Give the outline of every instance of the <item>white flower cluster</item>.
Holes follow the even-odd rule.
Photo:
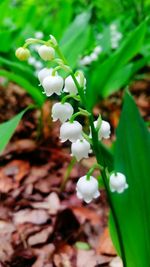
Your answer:
[[[86,88],[86,80],[82,72],[78,71],[74,74],[70,75],[65,79],[59,75],[57,71],[62,67],[62,68],[67,66],[62,63],[63,59],[60,59],[60,65],[55,68],[42,68],[38,73],[38,78],[42,87],[43,87],[44,91],[43,93],[48,97],[52,96],[53,94],[60,95],[63,93],[63,97],[61,102],[55,103],[52,108],[52,118],[54,122],[58,120],[61,122],[60,133],[60,139],[62,143],[68,140],[71,142],[71,154],[78,162],[84,158],[88,158],[91,152],[92,136],[91,129],[89,129],[89,136],[83,132],[83,128],[81,124],[75,118],[80,114],[89,116],[90,113],[80,108],[78,112],[74,114],[74,109],[70,103],[65,101],[70,98],[79,99],[78,90],[81,89],[84,95]],[[88,174],[82,177],[78,180],[76,189],[78,198],[83,200],[87,203],[100,196],[100,193],[98,189],[98,180],[91,175],[94,169],[91,168],[88,173]],[[110,191],[115,192],[122,193],[129,186],[126,182],[126,178],[123,174],[119,173],[115,173],[110,176]],[[53,41],[54,47],[49,43],[45,43],[39,46],[38,51],[39,56],[45,61],[50,61],[55,59],[55,44],[57,45],[55,38],[51,36],[51,41]],[[110,125],[107,121],[103,120],[99,117],[94,123],[95,131],[97,131],[97,135],[99,140],[103,139],[109,139],[111,132]],[[30,55],[29,50],[24,47],[22,48],[18,48],[16,55],[19,59],[23,60],[28,59],[29,55]],[[100,47],[95,47],[95,53],[100,53]],[[32,43],[32,38],[27,41]],[[66,94],[64,97],[64,92]]]
[[[90,65],[93,61],[97,61],[99,56],[103,50],[103,48],[99,45],[95,47],[91,54],[87,55],[81,59],[80,60],[80,64],[84,66],[86,65]]]
[[[117,25],[115,24],[111,24],[110,27],[110,36],[111,48],[113,49],[117,49],[119,45],[119,43],[122,38],[122,33],[117,30]]]

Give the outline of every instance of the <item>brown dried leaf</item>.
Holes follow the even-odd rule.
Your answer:
[[[15,213],[13,219],[14,223],[18,225],[19,224],[27,223],[31,223],[40,225],[46,223],[49,218],[49,217],[48,213],[44,210],[37,210],[23,209],[25,210],[21,210]]]
[[[55,254],[54,257],[54,262],[56,267],[72,267],[72,265],[68,255],[64,253],[60,253],[62,254]]]
[[[13,252],[13,248],[11,244],[11,235],[14,230],[15,230],[15,226],[14,228],[13,224],[8,223],[4,221],[0,221],[0,260],[3,262],[8,261],[11,256],[12,256]]]
[[[44,202],[38,202],[30,204],[32,205],[32,207],[36,208],[47,209],[49,213],[49,214],[53,215],[57,214],[57,213],[60,209],[61,206],[60,201],[57,194],[55,192],[51,192],[53,193],[50,193],[48,197],[46,197]]]
[[[95,254],[94,250],[87,250],[89,251],[83,250],[78,250],[77,253],[77,267],[94,267],[98,265],[99,264],[104,264],[108,263],[110,259],[108,257],[97,255]]]
[[[49,236],[52,232],[53,231],[53,227],[51,226],[48,227],[37,233],[29,237],[27,243],[28,241],[28,245],[33,246],[39,244],[45,243],[47,240]]]
[[[18,186],[18,184],[14,183],[12,179],[4,176],[5,177],[0,177],[0,192],[5,193],[7,193],[13,189],[17,188]]]
[[[38,249],[34,250],[36,254],[38,257],[36,261],[32,266],[33,267],[46,267],[47,265],[47,264],[51,263],[52,261],[52,255],[54,252],[55,248],[53,244],[49,244],[47,245],[42,247],[42,249]],[[50,266],[48,265],[49,266],[47,267],[51,267],[51,264]]]
[[[116,257],[110,262],[109,266],[112,267],[123,267],[123,264],[121,259],[119,258],[121,257]]]
[[[114,255],[116,255],[116,251],[114,247],[110,237],[109,230],[108,228],[105,228],[103,233],[99,238],[99,240],[97,246],[96,252],[99,254]]]
[[[28,174],[30,169],[30,165],[28,161],[18,160],[14,160],[9,163],[3,168],[2,173],[3,174],[6,176],[12,176],[15,181],[19,182]]]
[[[82,207],[72,207],[72,210],[75,215],[79,220],[82,225],[86,220],[88,220],[94,225],[95,225],[99,224],[101,219],[99,214],[96,214],[98,213],[94,211],[87,207],[86,207],[80,206]]]

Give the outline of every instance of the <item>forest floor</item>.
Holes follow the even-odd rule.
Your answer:
[[[106,199],[105,193],[102,189],[100,198],[87,205],[76,198],[75,186],[78,178],[86,173],[87,168],[91,166],[95,160],[93,156],[87,160],[83,160],[80,164],[76,164],[71,172],[67,181],[64,180],[68,164],[71,162],[70,151],[68,144],[62,145],[59,141],[59,123],[52,123],[50,117],[50,113],[52,102],[47,101],[43,107],[42,115],[43,127],[37,131],[40,112],[39,110],[32,110],[27,113],[19,125],[13,137],[5,150],[0,156],[0,263],[0,267],[90,267],[106,266],[121,267],[121,263],[116,256],[116,252],[112,244],[109,234],[107,223],[108,219],[109,209]],[[0,122],[8,120],[23,109],[32,102],[31,98],[19,87],[15,84],[9,83],[6,87],[0,86]],[[95,115],[102,113],[103,117],[111,123],[113,131],[111,140],[106,143],[109,146],[115,138],[114,130],[117,126],[121,109],[123,92],[116,93],[96,106],[94,110]],[[150,80],[143,80],[135,82],[130,88],[144,120],[150,121],[150,97],[148,91],[150,87]]]

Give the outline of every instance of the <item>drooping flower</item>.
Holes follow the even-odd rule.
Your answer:
[[[85,65],[90,65],[92,62],[90,55],[88,56],[83,57],[80,61],[80,64],[84,66]]]
[[[44,61],[53,60],[55,56],[55,51],[52,47],[45,45],[43,45],[38,48],[38,52],[40,56]]]
[[[74,157],[78,160],[76,161],[79,161],[84,158],[88,158],[89,157],[90,149],[91,151],[90,146],[89,142],[88,142],[84,139],[80,139],[79,141],[79,138],[76,142],[72,143],[71,148],[72,156],[76,156]]]
[[[64,104],[60,103],[55,103],[52,108],[52,115],[53,121],[57,121],[58,119],[63,123],[69,119],[70,119],[72,115],[74,110],[73,109],[73,108],[69,103],[65,102]]]
[[[102,52],[103,48],[99,45],[95,47],[93,52],[98,55]]]
[[[58,76],[49,76],[45,77],[42,83],[42,85],[44,89],[46,96],[48,96],[48,97],[55,93],[55,94],[60,95],[63,87],[63,79],[62,77],[57,75]]]
[[[38,78],[41,84],[42,84],[42,83],[45,77],[46,78],[47,76],[51,76],[53,69],[53,68],[48,69],[50,68],[45,68],[41,69],[38,73]]]
[[[106,139],[110,138],[111,130],[110,125],[107,121],[103,120],[102,120],[100,128],[98,132],[98,136],[100,141],[102,138]],[[94,122],[95,129],[97,127],[98,120]]]
[[[115,173],[113,173],[110,175],[110,179],[109,183],[111,192],[116,192],[120,193],[124,192],[124,190],[128,188],[128,184],[127,184],[125,175],[119,172]]]
[[[17,58],[21,61],[25,61],[30,57],[30,53],[29,49],[23,47],[19,47],[16,51],[15,54]]]
[[[78,139],[81,139],[82,135],[82,126],[78,121],[75,121],[71,122],[66,122],[61,125],[60,130],[60,136],[61,142],[66,142],[64,141],[71,140],[69,141],[74,142]]]
[[[97,54],[93,52],[93,53],[90,54],[91,62],[96,61],[98,59],[98,55]]]
[[[76,95],[78,92],[78,91],[73,79],[72,78],[70,74],[65,80],[65,84],[64,91],[65,92]],[[80,86],[81,86],[80,81],[80,77],[78,76],[76,76],[76,78]],[[86,83],[86,80],[84,77],[84,87]]]
[[[99,197],[100,196],[100,192],[98,190],[98,181],[92,176],[89,177],[89,179],[87,179],[87,176],[84,176],[82,177],[78,180],[76,188],[77,192],[77,196],[79,199],[83,199],[86,203],[89,203],[93,200],[91,199],[95,199]]]

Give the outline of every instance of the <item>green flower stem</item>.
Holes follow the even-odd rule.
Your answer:
[[[59,71],[61,68],[61,66],[58,66],[54,68],[52,72],[52,76],[55,76],[58,69]]]
[[[28,38],[23,46],[25,48],[32,44],[34,44],[38,43],[44,45],[42,44],[46,44],[46,42],[42,40],[31,38],[29,38],[29,40]]]
[[[116,229],[118,235],[119,245],[120,243],[121,256],[123,261],[124,267],[127,267],[125,254],[123,242],[121,233],[120,226],[118,222],[117,215],[114,207],[113,204],[110,193],[107,176],[105,171],[106,165],[103,157],[102,156],[102,155],[99,143],[100,143],[98,139],[98,134],[96,130],[95,129],[93,121],[93,115],[91,115],[89,119],[91,128],[93,144],[93,150],[95,154],[98,164],[100,165],[102,164],[104,168],[101,171],[101,173],[103,181],[107,194],[107,196],[111,211],[112,211],[113,218],[115,223]]]
[[[75,157],[74,156],[71,160],[70,164],[68,166],[64,175],[64,177],[61,185],[60,190],[63,191],[68,180],[71,172],[76,162],[77,162]]]
[[[103,169],[104,168],[100,165],[96,163],[90,168],[90,169],[87,174],[86,176],[88,181],[89,180],[91,175],[92,175],[95,169],[98,169],[102,171]]]
[[[77,80],[72,69],[70,69],[70,74],[78,90],[78,92],[79,94],[83,105],[86,106],[86,100],[84,92],[84,88],[82,87],[80,87],[80,85]],[[60,58],[63,60],[64,64],[69,65],[66,59],[60,49],[59,46],[55,46],[55,50]]]
[[[73,114],[70,119],[70,121],[72,124],[74,120],[77,116],[81,115],[85,116],[89,116],[89,113],[85,110],[81,109],[80,111]]]
[[[71,116],[71,117],[69,121],[71,122],[69,123],[73,123],[75,118],[80,115],[82,115],[80,111],[75,113]]]
[[[92,145],[93,145],[92,139],[86,134],[83,132],[82,131],[82,135],[84,139]]]
[[[61,101],[62,105],[63,104],[70,98],[72,98],[77,101],[78,101],[82,100],[79,98],[81,97],[73,94],[69,94],[69,95],[64,96]]]

